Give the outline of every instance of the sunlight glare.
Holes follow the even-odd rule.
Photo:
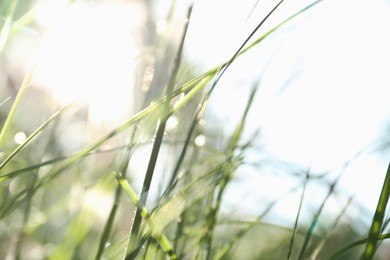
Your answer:
[[[36,77],[39,84],[49,90],[57,100],[64,104],[78,99],[89,103],[89,119],[93,122],[124,120],[122,119],[128,115],[131,108],[132,92],[131,88],[133,83],[132,77],[135,65],[135,58],[138,52],[134,38],[142,16],[142,10],[135,4],[101,4],[93,7],[82,2],[75,2],[58,11],[58,18],[53,18],[52,12],[46,11],[38,13],[38,19],[41,23],[53,21],[51,25],[46,25],[48,31],[37,56],[36,69]]]
[[[14,139],[15,143],[21,145],[19,144],[23,144],[26,141],[27,137],[25,133],[23,132],[19,132],[15,134]]]

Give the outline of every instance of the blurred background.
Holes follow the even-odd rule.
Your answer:
[[[378,201],[390,156],[390,106],[388,100],[390,77],[390,37],[388,33],[390,2],[385,0],[363,1],[346,1],[325,0],[285,24],[231,64],[216,85],[192,138],[191,149],[179,174],[179,179],[188,172],[200,175],[221,160],[247,105],[253,86],[257,89],[240,142],[240,161],[223,195],[216,241],[222,245],[226,239],[240,231],[242,225],[256,223],[245,235],[238,237],[229,259],[280,259],[285,257],[298,210],[301,204],[297,249],[302,244],[303,236],[316,214],[320,212],[311,248],[311,259],[327,259],[343,245],[366,237]],[[87,156],[48,181],[40,182],[61,166],[61,162],[103,136],[164,95],[172,72],[172,66],[187,20],[187,10],[193,2],[153,0],[139,1],[45,0],[29,1],[3,0],[0,5],[1,22],[0,47],[0,118],[2,127],[26,75],[33,71],[32,79],[17,110],[7,137],[0,147],[0,159],[3,160],[35,130],[59,109],[76,101],[15,156],[0,172],[0,176],[14,176],[1,179],[0,254],[6,259],[93,259],[99,242],[99,238],[114,201],[116,184],[115,173],[124,161],[128,161],[127,178],[139,194],[147,167],[158,121],[162,111],[154,111],[138,123],[115,135]],[[199,75],[229,60],[278,1],[244,1],[200,0],[194,2],[176,85],[180,86]],[[198,94],[168,121],[147,204],[150,209],[156,207],[169,182],[189,130],[194,112],[203,99],[205,91]],[[123,199],[105,259],[114,259],[131,225],[134,208]],[[252,42],[312,1],[285,1],[254,35]],[[378,259],[386,259],[390,251],[389,243],[384,240],[377,254]],[[362,246],[352,249],[340,259],[355,259],[364,250]],[[179,243],[184,259],[194,259],[192,251]],[[188,232],[201,228],[195,219]],[[124,151],[133,146],[130,160]],[[386,224],[382,233],[389,232]],[[187,240],[190,245],[198,240]]]

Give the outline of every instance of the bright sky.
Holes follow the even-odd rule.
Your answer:
[[[262,75],[260,90],[248,123],[248,134],[261,127],[266,150],[275,157],[290,162],[299,164],[317,173],[331,169],[340,170],[340,166],[365,147],[383,139],[390,120],[390,106],[388,100],[390,89],[390,36],[387,32],[390,21],[388,1],[348,1],[325,0],[309,12],[291,22],[250,54],[244,57],[228,70],[211,100],[212,113],[229,127],[225,133],[231,132],[240,115],[252,83]],[[192,59],[215,65],[231,56],[245,37],[260,19],[256,14],[261,13],[264,1],[260,1],[252,16],[245,22],[252,7],[256,1],[250,1],[250,6],[243,5],[242,1],[198,1],[195,10],[199,20],[190,30],[190,39],[187,46],[188,54]],[[382,154],[366,154],[353,161],[341,179],[340,186],[349,194],[355,194],[355,198],[371,210],[375,207],[389,159],[389,152]],[[290,188],[293,182],[270,176],[261,176],[247,169],[237,178],[241,181],[232,186],[229,195],[232,206],[246,204],[247,210],[253,210],[253,206],[260,203],[259,197],[254,193],[248,196],[248,187],[276,198]],[[286,6],[266,26],[274,25],[308,1],[286,1]],[[282,211],[297,209],[299,196],[292,196],[277,207]],[[314,201],[323,199],[324,191],[315,186],[309,196]],[[236,194],[246,195],[244,204]]]
[[[226,124],[226,133],[230,133],[241,114],[252,83],[261,76],[261,87],[248,121],[248,136],[256,129],[261,127],[266,150],[275,157],[317,171],[322,171],[339,167],[364,147],[380,139],[390,121],[390,107],[388,102],[390,77],[390,36],[388,32],[390,6],[388,1],[380,0],[367,1],[359,0],[325,0],[309,12],[291,22],[240,60],[228,70],[218,86],[210,104],[210,113]],[[124,6],[114,4],[92,9],[81,2],[76,2],[66,9],[62,3],[67,1],[49,1],[49,6],[38,13],[39,23],[49,31],[37,57],[37,79],[52,90],[54,95],[64,102],[77,98],[87,99],[91,106],[91,120],[121,120],[129,114],[132,82],[129,76],[135,65],[134,59],[138,53],[131,32],[138,26],[141,19],[139,6],[131,4]],[[276,1],[260,1],[252,15],[247,18],[256,1],[197,0],[195,5],[185,49],[188,58],[208,69],[231,57],[243,40]],[[387,165],[389,152],[381,157],[374,154],[362,156],[351,164],[341,181],[342,187],[372,210],[375,206]],[[239,185],[231,185],[229,200],[233,204],[237,194],[247,195],[241,205],[253,211],[253,206],[261,201],[260,193],[276,197],[285,192],[293,181],[260,175],[248,170],[239,177]],[[265,29],[271,27],[310,2],[286,0],[279,11],[265,25]],[[281,203],[280,210],[296,209],[299,195]],[[324,192],[314,189],[310,197],[314,200],[322,198]]]

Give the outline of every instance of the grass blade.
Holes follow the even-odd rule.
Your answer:
[[[26,140],[15,149],[0,165],[0,170],[19,152],[36,137],[40,134],[42,130],[48,126],[51,122],[60,116],[63,111],[69,108],[74,104],[72,103],[68,105],[59,110],[55,113],[40,126],[31,134],[28,136]],[[3,177],[4,176],[0,176],[0,182]]]
[[[12,23],[13,17],[19,0],[14,0],[12,1],[11,1],[4,24],[2,26],[0,34],[0,53],[2,52],[6,43],[8,39],[9,34]]]
[[[139,202],[142,208],[146,203],[150,187],[158,157],[165,131],[167,121],[171,113],[168,112],[170,108],[169,99],[163,104],[163,109],[167,114],[160,118],[160,123],[158,124],[158,128],[148,164],[145,176],[143,181],[141,193],[142,196]],[[178,50],[175,56],[172,73],[170,77],[168,85],[166,90],[166,94],[169,95],[173,92],[176,82],[178,72],[181,64],[182,54],[185,39],[192,11],[192,4],[188,10],[187,18],[187,22],[184,27],[184,31],[182,35]],[[137,209],[131,232],[130,239],[134,238],[138,236],[142,218],[140,214]],[[186,102],[190,99],[188,99],[184,102]]]
[[[313,259],[318,259],[319,256],[321,252],[325,246],[328,240],[330,239],[331,231],[335,229],[341,218],[345,213],[347,209],[352,201],[353,197],[351,196],[336,218],[333,225],[327,230],[329,230],[325,236],[317,247],[313,252],[313,253],[310,258]]]
[[[289,247],[287,255],[287,259],[290,260],[293,247],[298,224],[301,210],[306,189],[309,178],[309,172],[307,172],[303,188],[297,213],[294,225],[293,232],[291,238]]]
[[[306,250],[312,236],[315,228],[317,224],[319,218],[324,208],[326,203],[330,197],[333,193],[336,186],[341,176],[341,173],[331,185],[330,183],[330,187],[328,192],[317,212],[313,218],[313,219],[304,238],[304,241],[298,257],[299,260],[304,259]]]
[[[376,210],[374,216],[367,241],[366,247],[362,257],[365,260],[371,260],[375,253],[377,246],[377,242],[379,237],[382,224],[384,217],[386,207],[389,199],[390,191],[390,162],[389,164],[385,179],[383,184],[382,189]]]
[[[2,148],[3,144],[4,141],[13,121],[16,112],[24,95],[27,88],[30,84],[33,76],[33,69],[31,69],[26,75],[22,83],[14,102],[8,115],[0,134],[0,149]]]
[[[368,242],[368,238],[365,238],[351,243],[341,249],[332,255],[328,260],[334,260],[339,259],[338,257],[347,251],[355,247],[366,244]],[[382,234],[378,236],[377,240],[379,241],[380,240],[390,239],[390,233],[385,233],[387,234]]]
[[[148,210],[144,207],[140,207],[139,198],[134,190],[126,180],[120,175],[118,175],[118,181],[124,191],[131,201],[134,206],[137,206],[139,212],[143,219],[145,219],[146,223],[148,226],[153,237],[155,237],[159,242],[160,246],[169,257],[172,260],[178,259],[169,240],[162,232],[159,227],[157,227],[155,222],[150,217]]]

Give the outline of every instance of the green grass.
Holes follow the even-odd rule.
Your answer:
[[[37,259],[269,259],[354,259],[360,256],[364,259],[373,259],[381,242],[389,238],[388,229],[389,218],[385,215],[390,191],[390,167],[387,171],[379,201],[365,236],[355,231],[354,224],[343,221],[354,200],[350,197],[338,214],[324,223],[325,208],[330,198],[336,198],[342,191],[336,186],[342,173],[329,184],[323,176],[315,177],[310,171],[294,172],[284,169],[285,174],[297,180],[297,185],[284,195],[260,205],[263,210],[254,217],[246,212],[227,213],[223,208],[230,185],[235,181],[240,170],[253,166],[247,159],[247,154],[256,151],[261,132],[256,129],[247,129],[248,118],[258,93],[260,81],[254,82],[245,104],[234,104],[243,112],[233,131],[225,136],[220,134],[222,126],[205,126],[200,122],[207,118],[207,106],[216,88],[223,88],[220,79],[229,72],[228,68],[244,55],[248,55],[267,38],[294,18],[316,6],[322,1],[316,1],[286,19],[261,35],[257,35],[268,20],[284,3],[280,1],[260,21],[230,59],[198,75],[186,67],[192,64],[182,56],[186,41],[187,26],[191,26],[191,5],[186,16],[188,20],[176,45],[157,35],[153,48],[164,51],[154,53],[155,71],[169,71],[166,82],[150,82],[167,86],[159,97],[150,100],[148,94],[136,96],[143,105],[136,108],[136,113],[120,124],[71,154],[64,153],[59,142],[62,119],[81,113],[83,109],[73,103],[54,112],[43,104],[42,122],[34,122],[33,126],[23,124],[23,118],[28,116],[27,101],[31,98],[34,67],[26,74],[14,98],[11,86],[0,86],[5,95],[0,102],[1,130],[0,139],[0,255],[12,259],[33,259],[35,253]],[[11,0],[0,3],[1,20],[0,55],[6,61],[7,52],[26,28],[34,28],[35,14],[49,1],[39,1],[27,4],[22,1]],[[293,193],[301,193],[295,212],[288,213],[294,223],[290,226],[276,226],[265,221],[273,212],[278,203]],[[303,220],[308,193],[307,188],[314,182],[320,183],[328,190],[321,204],[314,206],[308,222]],[[145,166],[145,177],[134,176],[132,167],[136,154],[146,147],[150,156]],[[180,118],[176,132],[168,133],[166,125],[171,115]],[[20,129],[29,133],[25,141],[17,146],[12,138]],[[197,135],[204,135],[210,141],[204,146],[195,146],[194,141]],[[173,19],[177,3],[173,1],[166,20]],[[139,136],[155,131],[147,141]],[[159,64],[169,64],[171,69],[159,68]],[[141,179],[141,188],[136,187],[135,178]],[[248,131],[253,133],[250,139],[243,133]],[[117,146],[107,148],[103,145],[111,143]],[[163,171],[158,171],[160,163],[164,164]],[[256,213],[259,205],[252,206]],[[1,76],[7,74],[5,66]]]

